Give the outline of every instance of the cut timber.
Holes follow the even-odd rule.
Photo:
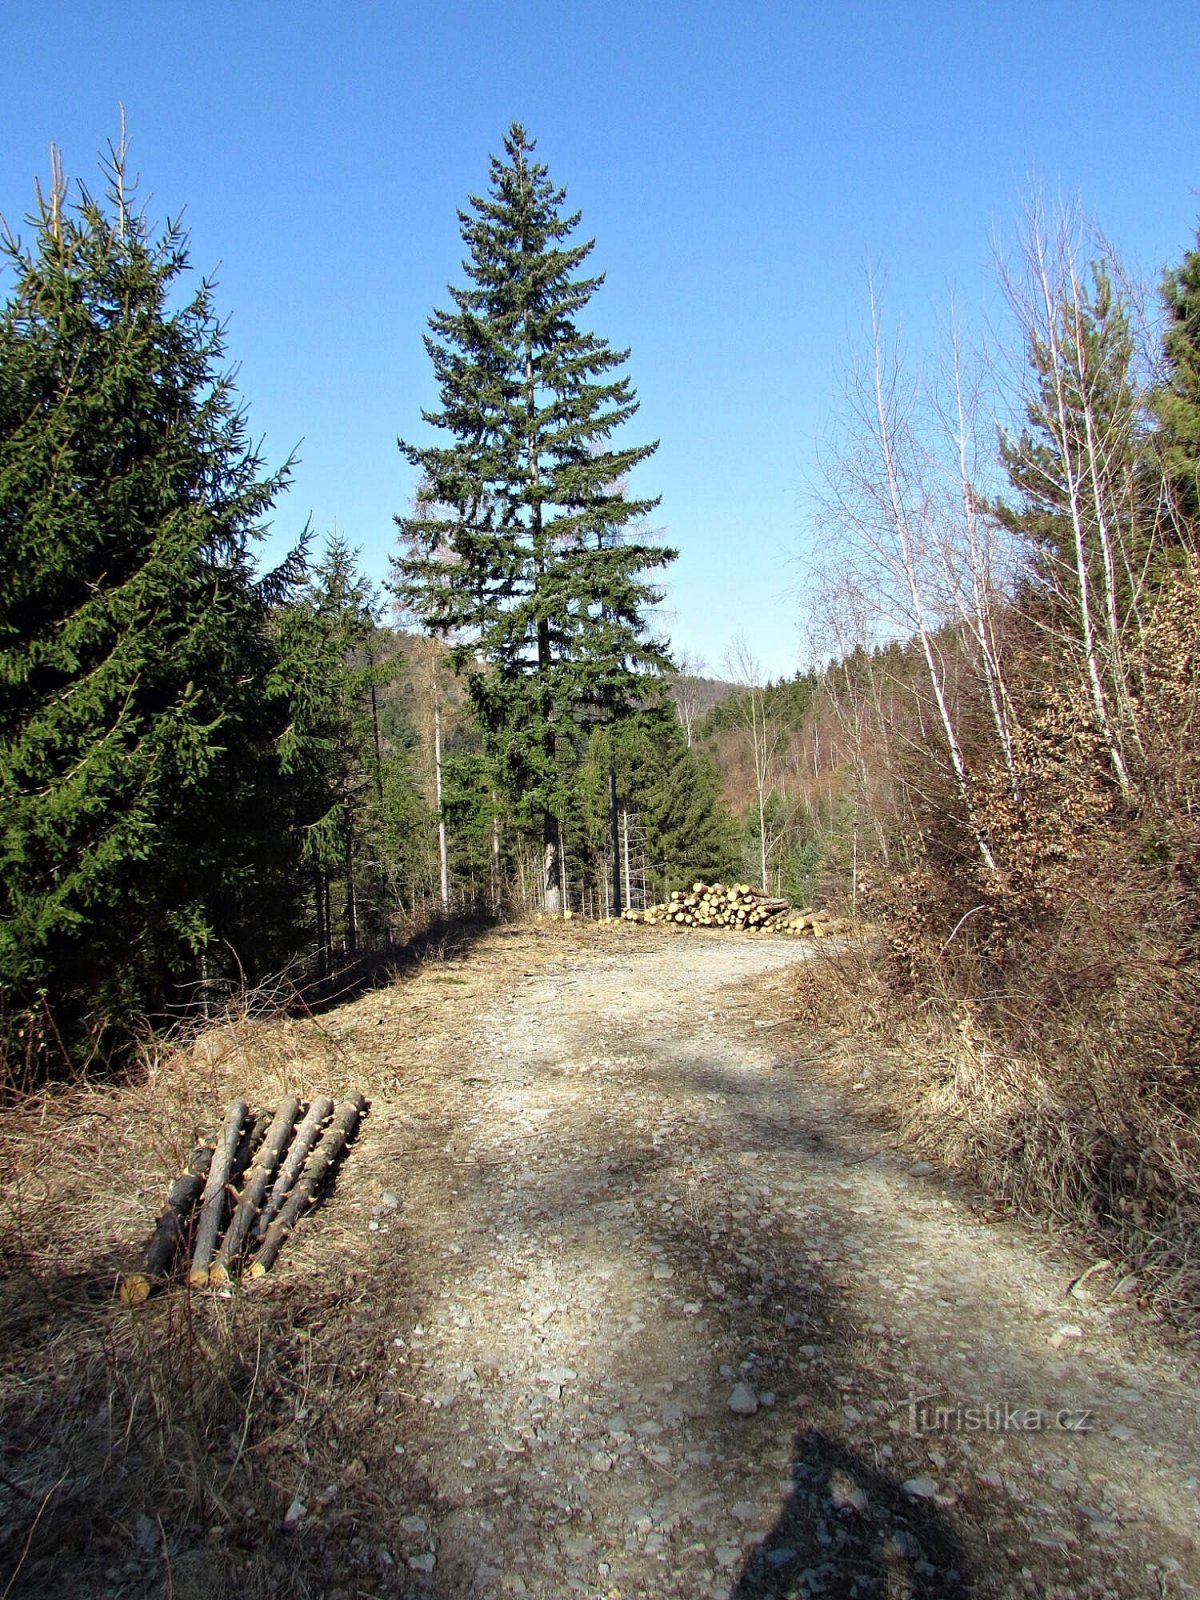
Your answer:
[[[270,1223],[282,1206],[299,1176],[322,1129],[334,1110],[334,1101],[322,1095],[312,1102],[278,1171],[269,1196],[254,1223],[252,1231],[255,1238],[263,1238]]]
[[[193,1149],[184,1170],[169,1190],[166,1208],[160,1217],[145,1252],[141,1269],[122,1275],[119,1286],[119,1297],[124,1304],[131,1306],[141,1305],[149,1297],[157,1283],[167,1274],[183,1241],[187,1220],[201,1192],[211,1165],[216,1138],[215,1133]]]
[[[229,1106],[221,1136],[213,1155],[206,1182],[194,1244],[189,1280],[193,1286],[202,1287],[208,1282],[209,1270],[224,1212],[226,1189],[248,1115],[248,1107],[244,1101],[235,1101]]]
[[[353,1133],[366,1108],[365,1098],[360,1093],[338,1105],[331,1124],[307,1162],[302,1175],[264,1236],[262,1243],[248,1270],[250,1277],[263,1276],[271,1267],[305,1207],[312,1202],[321,1182]]]
[[[272,1177],[294,1128],[300,1109],[298,1096],[290,1095],[281,1104],[267,1130],[242,1189],[236,1210],[226,1230],[218,1256],[209,1273],[209,1283],[226,1284],[251,1228],[258,1215]]]

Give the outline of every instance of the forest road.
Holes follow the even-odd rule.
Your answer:
[[[802,1030],[770,1021],[765,990],[813,948],[797,941],[619,930],[595,944],[520,934],[490,980],[488,946],[417,980],[455,1046],[396,1079],[396,1098],[373,1115],[335,1207],[350,1210],[372,1286],[370,1322],[383,1330],[377,1357],[372,1487],[397,1517],[378,1594],[676,1597],[829,1596],[1174,1596],[1200,1592],[1196,1363],[1150,1330],[1127,1300],[1071,1285],[1087,1263],[907,1156],[807,1054]],[[370,998],[344,1012],[347,1042],[369,1049]]]

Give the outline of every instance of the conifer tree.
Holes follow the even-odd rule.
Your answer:
[[[276,773],[272,742],[283,721],[267,689],[266,597],[255,581],[250,546],[287,474],[264,475],[221,361],[224,349],[207,282],[178,304],[188,242],[177,223],[156,232],[130,202],[123,147],[112,154],[105,200],[81,189],[72,207],[57,163],[49,197],[38,196],[30,247],[7,233],[3,245],[15,286],[0,316],[0,982],[9,1008],[52,1006],[61,1035],[93,1036],[103,1021],[163,1000],[211,939],[251,933],[263,950],[287,920],[289,871],[284,820],[265,800]]]
[[[423,500],[414,515],[397,518],[408,552],[396,564],[395,590],[432,631],[451,640],[457,667],[470,669],[470,691],[492,755],[517,801],[518,818],[541,829],[544,905],[552,914],[562,909],[558,827],[567,799],[557,747],[577,718],[616,716],[642,695],[646,676],[670,665],[648,635],[645,611],[659,596],[643,575],[670,562],[673,551],[628,537],[657,501],[625,497],[626,476],[657,447],[613,444],[612,437],[638,410],[630,380],[619,373],[628,356],[582,328],[577,319],[604,279],[581,274],[594,242],[570,243],[580,215],[564,212],[565,191],[554,186],[521,125],[513,124],[504,140],[504,159],[492,157],[490,192],[458,214],[467,251],[465,287],[450,289],[452,308],[434,312],[426,342],[440,389],[441,410],[423,415],[449,442],[437,445],[400,444],[423,478]]]
[[[1165,378],[1152,400],[1159,425],[1165,475],[1171,491],[1178,535],[1191,544],[1200,534],[1200,235],[1195,248],[1186,254],[1181,264],[1167,273],[1161,287],[1168,317],[1162,342],[1166,368]]]

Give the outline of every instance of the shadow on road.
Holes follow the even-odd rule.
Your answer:
[[[902,1595],[908,1600],[964,1600],[971,1592],[964,1545],[936,1507],[907,1493],[895,1479],[867,1464],[863,1457],[820,1430],[806,1428],[796,1436],[793,1453],[793,1488],[771,1532],[744,1566],[731,1600],[762,1600],[766,1597],[821,1596],[833,1600],[886,1600]]]

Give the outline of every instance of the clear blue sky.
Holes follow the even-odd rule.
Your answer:
[[[429,312],[461,278],[456,209],[486,185],[487,160],[511,120],[523,120],[597,245],[593,260],[608,282],[590,307],[592,326],[631,353],[641,437],[662,439],[634,487],[663,497],[658,521],[681,555],[669,577],[669,632],[715,668],[743,626],[772,674],[791,672],[803,654],[795,556],[819,556],[820,529],[805,525],[800,492],[834,397],[836,363],[863,328],[863,269],[886,270],[889,308],[918,340],[952,293],[969,305],[986,301],[992,233],[1013,223],[1031,178],[1081,197],[1121,250],[1152,277],[1193,243],[1200,206],[1200,29],[1186,0],[956,0],[740,0],[736,3],[623,0],[374,0],[7,0],[0,18],[0,213],[20,218],[57,141],[72,175],[90,180],[125,103],[134,165],[156,218],[186,208],[196,269],[219,268],[218,300],[253,427],[273,463],[298,450],[294,487],[277,509],[276,538],[282,547],[311,515],[318,532],[337,526],[380,580],[413,482],[394,440],[420,435],[419,410],[436,402],[422,336]]]

